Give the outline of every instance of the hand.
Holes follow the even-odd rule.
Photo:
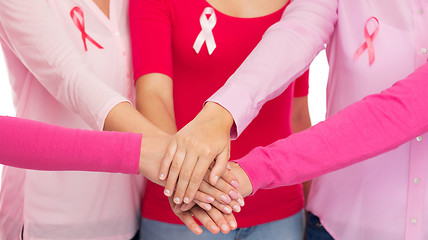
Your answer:
[[[164,135],[157,137],[143,137],[141,144],[141,150],[139,166],[139,172],[145,176],[149,180],[160,185],[165,186],[166,182],[159,179],[158,175],[161,163],[164,156],[167,148],[169,144],[172,139],[172,135]],[[215,198],[210,195],[215,191],[206,191],[204,192],[198,191],[195,199],[202,206],[206,206],[215,201]],[[219,196],[217,199],[221,199]]]
[[[210,210],[212,205],[213,206],[224,213],[228,214],[232,212],[240,212],[242,207],[245,205],[244,199],[237,189],[239,185],[237,178],[229,171],[231,170],[225,172],[223,176],[218,180],[215,186],[213,186],[207,182],[211,170],[208,170],[201,184],[198,192],[195,199],[193,201],[205,210]],[[213,197],[215,200],[210,202],[210,204],[204,203],[200,203],[198,199],[197,201],[199,193],[203,193]],[[187,211],[195,204],[191,203],[184,203],[181,208],[182,211]]]
[[[187,227],[194,233],[198,235],[202,234],[203,230],[196,222],[193,216],[201,222],[203,226],[209,230],[212,234],[217,234],[221,231],[226,234],[233,230],[237,228],[236,218],[231,214],[223,214],[218,209],[213,208],[208,211],[203,210],[199,206],[195,205],[188,211],[184,211],[180,210],[180,205],[176,205],[172,200],[172,198],[169,198],[171,207],[174,212]]]
[[[165,195],[172,196],[175,188],[174,202],[178,204],[182,202],[189,203],[194,199],[195,195],[208,168],[213,161],[216,160],[213,168],[209,177],[209,183],[215,185],[220,176],[224,173],[230,154],[230,130],[234,120],[228,111],[216,103],[208,102],[200,113],[195,118],[176,134],[174,139],[170,145],[163,161],[159,175],[160,180],[168,179],[166,181]]]
[[[139,172],[151,181],[160,185],[165,186],[166,182],[159,179],[158,175],[162,160],[173,137],[172,135],[164,135],[157,137],[143,137],[141,143],[141,150],[139,166]]]
[[[230,171],[236,178],[239,183],[239,187],[237,189],[240,194],[245,197],[251,194],[253,191],[252,185],[250,180],[248,176],[244,170],[238,164],[234,162],[229,162],[230,167]],[[229,174],[225,180],[226,181],[228,182],[231,181]]]

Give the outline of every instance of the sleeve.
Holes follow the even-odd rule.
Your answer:
[[[309,70],[308,70],[301,76],[295,80],[294,89],[294,97],[304,97],[308,95],[309,87]]]
[[[114,106],[121,102],[128,100],[105,84],[93,74],[89,65],[80,54],[78,50],[70,40],[67,32],[63,30],[62,21],[58,21],[58,17],[52,9],[50,1],[42,0],[24,0],[20,1],[4,0],[0,2],[0,34],[7,46],[52,95],[69,109],[80,115],[93,129],[102,130],[106,116]],[[93,93],[96,88],[96,94]]]
[[[161,73],[173,78],[171,34],[171,18],[167,0],[130,0],[130,6],[129,10],[130,18],[130,25],[132,49],[134,72],[135,80],[148,73]]]
[[[261,41],[234,74],[228,80],[208,101],[216,102],[228,110],[234,119],[237,133],[232,132],[230,137],[237,138],[257,115],[263,104],[281,94],[294,80],[308,69],[311,62],[329,40],[334,28],[337,18],[337,8],[338,0],[293,0],[284,12],[280,21],[269,28],[264,35]]]
[[[249,176],[253,186],[254,192],[261,188],[270,188],[298,183],[370,158],[395,148],[417,136],[428,131],[428,80],[428,62],[405,79],[397,82],[390,88],[378,94],[371,95],[351,105],[324,121],[302,132],[292,135],[288,138],[280,140],[267,147],[256,148],[247,155],[237,161]]]
[[[129,174],[138,174],[142,134],[111,132],[105,132],[65,128],[25,119],[10,117],[0,116],[0,163],[9,166],[38,170],[68,171],[73,170],[84,171],[117,172]]]

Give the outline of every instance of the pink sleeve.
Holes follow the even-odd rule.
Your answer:
[[[20,60],[52,95],[69,109],[80,115],[93,129],[102,130],[106,116],[115,105],[128,100],[108,86],[94,75],[89,65],[81,56],[61,24],[50,5],[52,1],[40,0],[2,0],[0,4],[0,36],[4,41],[4,43]]]
[[[161,73],[173,78],[172,54],[171,35],[171,19],[168,2],[165,0],[130,0],[130,6],[129,10],[130,18],[130,26],[134,74],[135,80],[148,73]]]
[[[311,62],[328,41],[333,31],[337,17],[337,0],[293,0],[286,9],[280,21],[269,28],[258,45],[234,74],[229,79],[222,88],[215,93],[208,101],[216,102],[226,108],[233,116],[236,126],[236,133],[231,132],[233,138],[240,134],[257,115],[263,104],[269,100],[281,94],[289,85],[293,81],[307,70]]]
[[[267,147],[256,148],[247,155],[237,161],[249,176],[253,185],[254,192],[261,188],[271,188],[298,183],[350,165],[393,149],[428,130],[428,74],[428,62],[405,79],[397,82],[390,88],[378,94],[371,95],[347,107],[327,120],[316,125],[305,131],[292,135],[286,139],[279,140]]]
[[[67,171],[72,170],[84,171],[117,172],[131,174],[138,174],[141,143],[141,134],[112,132],[105,132],[75,129],[66,128],[29,120],[19,118],[0,116],[0,163],[5,165],[22,168],[41,170]]]

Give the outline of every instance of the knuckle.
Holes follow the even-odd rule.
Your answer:
[[[182,180],[188,180],[191,176],[189,172],[187,171],[181,171],[179,175],[181,181]]]

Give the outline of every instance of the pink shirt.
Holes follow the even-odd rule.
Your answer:
[[[230,109],[240,134],[266,100],[277,95],[294,77],[295,72],[303,71],[327,39],[321,32],[330,33],[337,17],[338,22],[328,48],[328,57],[331,68],[328,87],[327,115],[330,119],[303,133],[292,136],[286,140],[279,141],[267,148],[258,148],[239,161],[250,177],[255,188],[290,184],[307,179],[386,152],[369,160],[323,176],[314,180],[309,198],[308,209],[319,215],[324,226],[337,239],[427,239],[428,228],[424,227],[428,218],[427,176],[428,172],[428,133],[428,99],[426,99],[428,66],[420,68],[406,80],[398,82],[427,62],[428,34],[425,30],[428,26],[428,17],[424,11],[428,10],[427,1],[371,0],[367,1],[335,0],[299,0],[290,4],[281,22],[271,27],[258,47],[222,89],[211,98]],[[367,49],[354,61],[354,54],[365,41],[364,31],[367,19],[375,16],[379,21],[379,31],[374,40],[375,60],[371,66]],[[394,86],[381,94],[371,96],[330,118],[342,109],[370,94],[378,93],[396,83]],[[289,48],[306,57],[298,61],[289,57]],[[368,21],[369,36],[374,29],[373,21]],[[278,62],[287,63],[288,67],[276,66]],[[246,85],[236,92],[236,86]],[[236,106],[245,106],[243,112]],[[287,18],[297,22],[293,25]],[[271,174],[266,172],[278,170]]]
[[[0,2],[0,37],[7,63],[17,112],[17,116],[68,127],[101,130],[107,113],[119,102],[133,100],[133,87],[128,26],[128,1],[111,1],[109,20],[91,0],[76,1],[72,0],[51,1],[41,0],[5,0]],[[24,224],[24,239],[130,239],[138,229],[140,201],[143,180],[141,176],[103,173],[71,172],[42,172],[5,167],[0,195],[0,239],[18,239]],[[85,32],[96,42],[101,45],[101,50],[86,38],[88,51],[85,51],[82,33],[70,16],[73,7],[78,7],[83,11]],[[80,20],[79,12],[74,12]]]

